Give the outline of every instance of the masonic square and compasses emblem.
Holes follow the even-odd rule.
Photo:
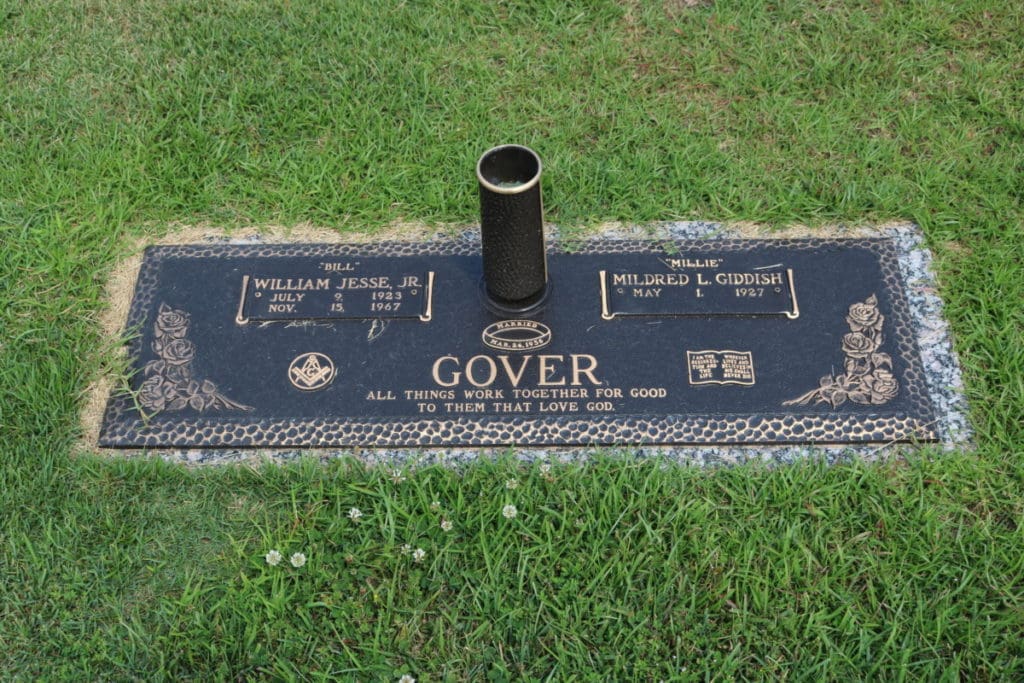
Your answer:
[[[336,374],[335,366],[329,357],[323,354],[315,352],[310,352],[299,355],[291,362],[288,373],[291,384],[302,391],[312,391],[324,388],[332,382]]]

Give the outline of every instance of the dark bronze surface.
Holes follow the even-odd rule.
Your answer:
[[[507,444],[865,443],[934,439],[933,418],[893,247],[884,239],[809,240],[652,242],[604,240],[548,248],[552,290],[542,307],[526,316],[507,317],[490,312],[481,288],[480,244],[470,241],[352,245],[228,245],[153,247],[146,252],[130,314],[131,393],[116,393],[109,401],[100,437],[102,446],[125,447],[502,445]]]

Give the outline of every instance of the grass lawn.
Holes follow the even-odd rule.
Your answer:
[[[691,2],[610,0],[305,2],[298,0],[0,0],[0,671],[10,679],[189,679],[528,680],[912,679],[1024,680],[1024,5],[1003,0]],[[348,460],[281,467],[188,470],[159,462],[72,455],[86,387],[110,356],[99,326],[104,283],[131,243],[159,238],[175,223],[233,226],[310,223],[339,231],[372,230],[396,221],[473,223],[478,211],[473,165],[483,149],[508,140],[530,145],[544,158],[547,219],[574,231],[602,221],[693,218],[781,225],[917,221],[927,237],[965,371],[978,448],[964,453],[923,452],[877,464],[678,469],[607,452],[588,465],[524,466],[513,455],[456,472],[435,467],[392,474]],[[263,558],[272,548],[284,554],[278,567]],[[298,551],[308,559],[299,569],[288,561]]]

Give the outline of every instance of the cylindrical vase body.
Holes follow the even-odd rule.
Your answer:
[[[544,298],[548,282],[540,179],[541,163],[539,156],[531,149],[518,145],[503,145],[484,152],[477,164],[481,211],[481,233],[484,280],[488,298],[502,308],[527,308]]]

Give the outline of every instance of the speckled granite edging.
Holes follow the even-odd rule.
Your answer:
[[[917,338],[930,395],[935,409],[940,444],[928,446],[947,450],[970,447],[971,437],[959,363],[953,349],[949,328],[942,314],[942,300],[938,297],[931,267],[931,254],[925,247],[922,233],[915,225],[907,223],[873,227],[838,227],[827,230],[791,229],[773,233],[761,228],[705,222],[677,222],[637,225],[614,225],[587,234],[579,239],[697,239],[825,237],[882,237],[894,240],[910,310],[918,330]],[[707,446],[499,448],[302,449],[194,449],[104,450],[105,454],[116,457],[155,457],[191,465],[251,464],[267,461],[287,462],[310,456],[325,460],[351,454],[368,465],[404,468],[438,464],[460,467],[481,457],[492,458],[507,453],[524,462],[543,461],[563,462],[587,460],[600,454],[620,454],[643,458],[653,457],[693,466],[737,464],[742,462],[789,463],[808,458],[817,458],[832,462],[854,459],[875,460],[897,448],[904,450],[912,447],[902,444],[896,447],[873,445],[812,446],[798,445]],[[441,232],[430,239],[479,241],[478,231],[468,230],[454,238]],[[260,236],[217,241],[236,243],[260,243]],[[558,236],[558,228],[548,227],[549,238]]]

